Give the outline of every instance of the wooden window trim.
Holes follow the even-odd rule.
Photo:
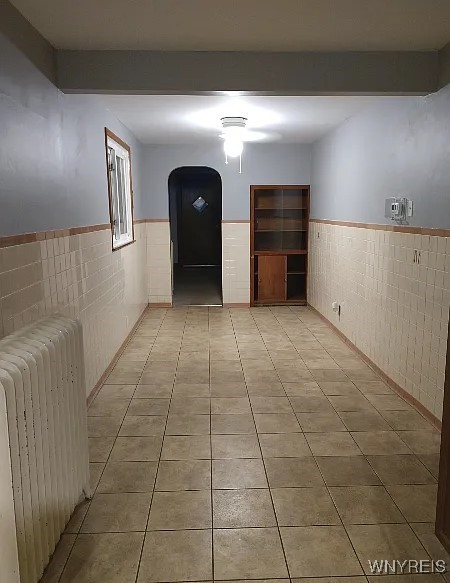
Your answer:
[[[134,215],[134,195],[132,177],[132,159],[130,146],[114,133],[105,126],[105,152],[106,170],[108,189],[108,200],[111,234],[111,246],[113,252],[118,251],[136,242],[134,224],[135,224]],[[114,247],[113,217],[112,204],[112,193],[110,175],[108,167],[108,138],[112,139],[128,152],[130,164],[130,187],[131,209],[131,217],[132,237],[131,241],[126,242],[121,245]]]

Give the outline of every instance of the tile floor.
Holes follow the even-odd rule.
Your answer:
[[[93,499],[79,506],[66,530],[43,580],[47,583],[138,583],[194,581],[289,580],[320,578],[326,583],[340,576],[343,583],[367,581],[369,559],[447,558],[433,533],[440,434],[390,389],[308,308],[281,307],[248,309],[188,308],[150,310],[88,411]],[[423,582],[443,580],[440,575],[421,576]]]

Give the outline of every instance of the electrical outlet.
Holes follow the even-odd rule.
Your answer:
[[[413,263],[420,265],[421,255],[421,251],[416,249],[414,251],[413,259]]]

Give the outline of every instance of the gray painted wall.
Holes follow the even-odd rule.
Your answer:
[[[149,218],[169,218],[168,177],[173,169],[183,166],[209,166],[218,171],[222,178],[223,192],[223,220],[249,220],[249,187],[253,184],[310,184],[311,146],[291,144],[245,144],[243,158],[243,171],[240,175],[238,159],[231,160],[226,166],[222,141],[218,139],[217,143],[205,145],[161,145],[145,146],[144,163],[145,216]]]
[[[450,228],[450,85],[437,93],[426,97],[404,97],[381,104],[377,104],[351,118],[314,145],[313,152],[311,210],[313,218],[373,223],[390,223],[384,217],[384,199],[393,196],[406,196],[415,202],[415,213],[410,225],[437,228]]]
[[[132,148],[133,181],[135,193],[135,216],[142,219],[141,167],[143,148],[130,132],[114,117],[102,107],[98,96],[64,95],[4,37],[0,36],[0,236],[109,222],[109,217],[104,144],[104,126],[108,127],[128,143]]]

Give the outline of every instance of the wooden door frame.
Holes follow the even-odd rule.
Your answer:
[[[438,489],[435,532],[445,549],[450,553],[450,320],[449,322],[449,331],[447,343],[446,372],[444,386],[444,396],[441,439]]]

